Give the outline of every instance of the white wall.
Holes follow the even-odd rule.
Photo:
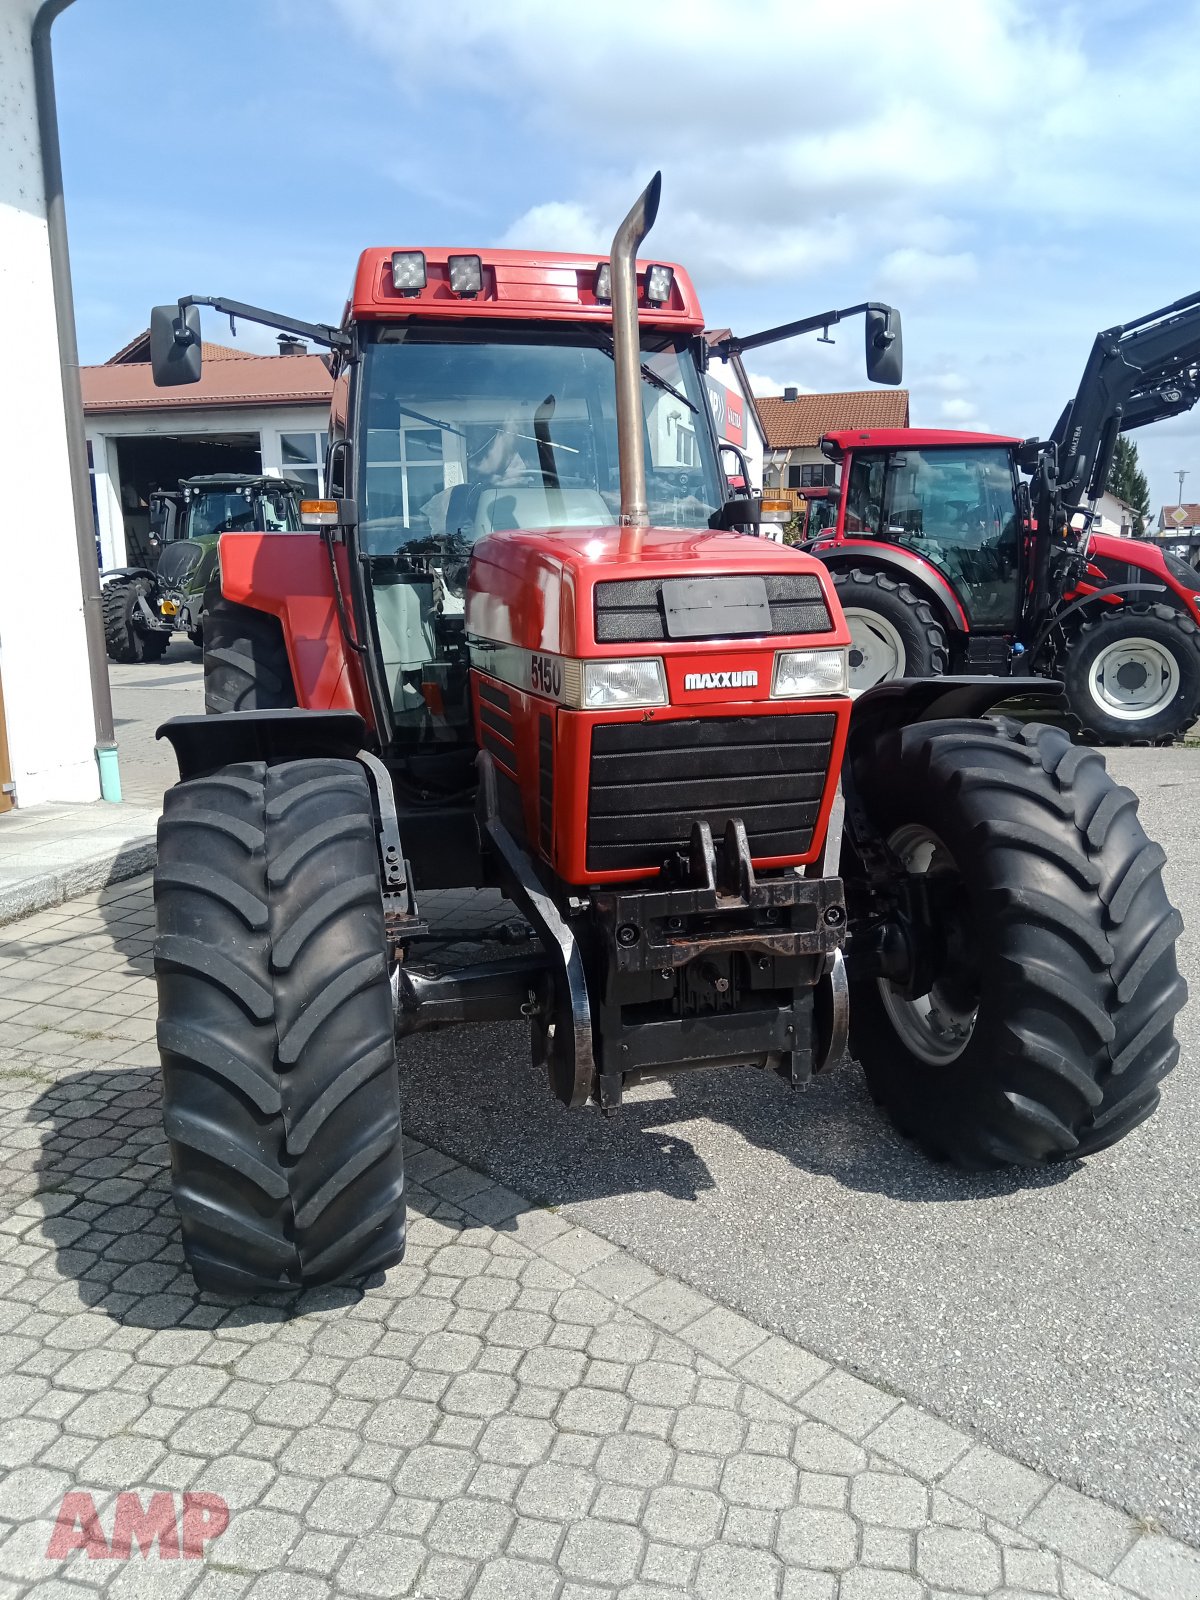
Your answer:
[[[37,0],[0,0],[0,322],[20,340],[6,384],[0,385],[0,434],[6,453],[2,480],[16,509],[0,519],[0,655],[16,800],[22,806],[51,801],[91,801],[100,797],[94,752],[94,727],[67,447],[32,63],[31,30]]]
[[[763,464],[764,442],[755,414],[733,363],[710,356],[707,377],[742,399],[744,407],[744,440],[739,442],[746,455],[750,469],[752,486],[761,488],[763,480]],[[728,437],[718,422],[718,435]]]
[[[127,565],[123,519],[120,502],[116,440],[125,437],[148,437],[162,435],[205,435],[234,433],[259,434],[263,470],[283,470],[280,434],[296,432],[320,433],[328,428],[329,406],[321,404],[313,406],[202,408],[191,410],[176,408],[162,412],[138,411],[90,415],[86,420],[86,433],[92,448],[102,567],[106,568]]]

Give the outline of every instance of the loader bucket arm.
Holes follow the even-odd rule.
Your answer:
[[[1063,502],[1078,505],[1102,494],[1118,433],[1188,410],[1200,395],[1200,292],[1125,324],[1098,333],[1074,399],[1064,411],[1050,437],[1058,449],[1057,488]]]

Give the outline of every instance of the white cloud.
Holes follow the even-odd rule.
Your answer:
[[[607,249],[603,227],[592,212],[578,203],[550,201],[533,206],[513,222],[495,243],[501,248],[562,250],[569,252],[602,253]]]
[[[929,292],[974,283],[978,275],[978,264],[973,253],[940,254],[914,247],[906,247],[889,253],[881,263],[879,281],[889,292],[914,298]]]
[[[941,419],[947,422],[956,423],[972,421],[978,417],[978,406],[974,403],[959,396],[941,400],[939,408]]]

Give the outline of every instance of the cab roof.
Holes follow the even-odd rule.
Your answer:
[[[597,270],[607,259],[602,256],[567,253],[437,247],[423,249],[426,265],[426,287],[416,292],[402,292],[394,286],[391,267],[393,251],[418,249],[417,245],[367,249],[361,254],[343,320],[403,320],[420,317],[602,322],[611,324],[611,305],[595,297]],[[643,326],[699,334],[705,322],[694,287],[685,269],[671,262],[637,261],[639,318]],[[476,254],[481,259],[483,288],[474,298],[457,295],[449,287],[449,255]],[[669,266],[674,276],[670,298],[664,305],[652,305],[645,300],[645,275],[650,264]]]
[[[821,440],[822,451],[828,455],[838,456],[855,449],[933,448],[964,448],[976,445],[1015,445],[1022,442],[1020,438],[995,434],[932,429],[895,428],[841,430],[827,434]]]

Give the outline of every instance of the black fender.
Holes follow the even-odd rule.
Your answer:
[[[137,578],[145,578],[153,582],[156,581],[156,574],[150,569],[143,567],[117,567],[104,569],[100,574],[102,586],[111,580],[116,579],[129,580]]]
[[[171,745],[177,761],[181,781],[205,775],[230,764],[260,760],[276,761],[301,758],[328,757],[356,760],[367,741],[366,723],[355,710],[315,711],[302,707],[174,717],[156,729],[156,738],[166,738]]]
[[[1038,709],[1056,712],[1066,705],[1062,684],[1042,677],[993,677],[945,676],[931,679],[896,679],[874,686],[857,696],[853,704],[847,741],[845,767],[852,773],[856,762],[868,755],[884,732],[913,723],[945,719],[982,717],[1002,702],[1012,699],[1038,702]]]
[[[832,571],[854,568],[883,571],[914,588],[932,607],[949,634],[965,634],[970,632],[969,612],[957,590],[944,573],[920,556],[892,545],[863,540],[835,543],[822,547],[804,546],[805,552],[822,561]]]

